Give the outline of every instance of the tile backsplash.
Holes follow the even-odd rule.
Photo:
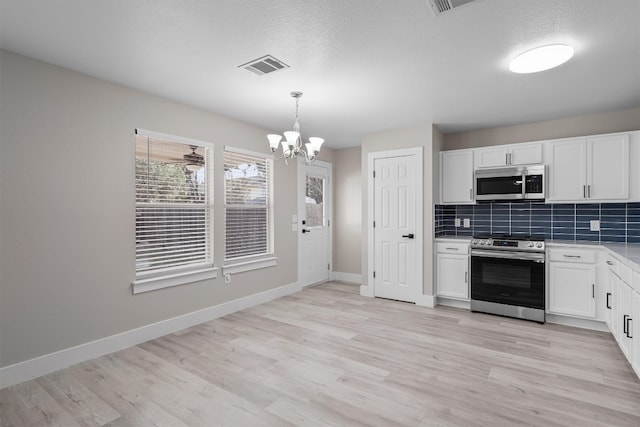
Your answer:
[[[435,205],[435,237],[454,236],[471,236],[477,234],[499,233],[510,234],[537,234],[544,235],[546,239],[556,239],[578,241],[640,243],[640,203],[548,204],[541,202],[499,202],[481,203],[474,205]],[[591,231],[591,221],[599,221],[600,231]],[[463,227],[464,219],[470,219],[470,228]],[[456,217],[460,222],[460,227],[456,227]]]

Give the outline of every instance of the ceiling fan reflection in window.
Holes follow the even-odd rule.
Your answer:
[[[174,164],[183,164],[187,171],[192,172],[196,172],[204,166],[205,162],[204,156],[196,152],[196,150],[201,147],[194,145],[189,145],[189,148],[192,150],[191,153],[183,154],[182,159],[178,158],[172,158]]]

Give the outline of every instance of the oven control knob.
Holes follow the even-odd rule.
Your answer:
[[[478,240],[474,240],[473,239],[472,244],[477,245],[478,244]]]
[[[542,248],[543,244],[539,242],[539,243],[536,244],[537,249],[538,248]]]
[[[486,241],[482,240],[480,241],[480,245],[485,245],[486,243]]]
[[[534,243],[533,242],[529,242],[531,243],[528,243],[528,247],[533,248],[534,247]]]

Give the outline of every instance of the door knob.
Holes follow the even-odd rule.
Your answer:
[[[414,238],[414,234],[410,233],[412,234],[402,235],[403,238],[407,238],[412,239]]]

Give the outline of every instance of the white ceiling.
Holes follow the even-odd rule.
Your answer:
[[[479,0],[435,17],[425,0],[0,0],[0,46],[4,49],[210,110],[279,132],[292,128],[295,103],[288,93],[296,89],[305,93],[300,102],[300,118],[303,136],[323,136],[330,148],[358,146],[363,135],[431,121],[447,132],[529,122],[640,107],[640,0]],[[559,68],[531,75],[518,75],[508,72],[508,63],[515,55],[536,46],[561,42],[575,47],[575,57]],[[290,65],[289,69],[261,76],[236,67],[268,53]]]

